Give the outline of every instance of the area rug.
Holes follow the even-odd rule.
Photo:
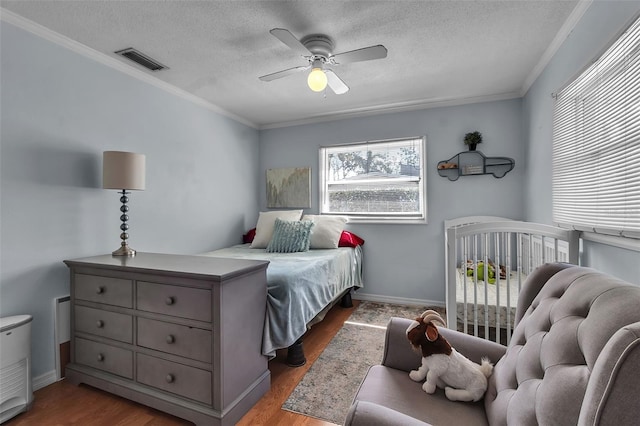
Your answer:
[[[419,307],[362,301],[311,367],[283,405],[283,409],[341,425],[345,419],[353,398],[369,367],[380,363],[382,359],[386,326],[391,317],[414,318],[427,309],[435,309],[444,316],[444,309],[437,307]]]

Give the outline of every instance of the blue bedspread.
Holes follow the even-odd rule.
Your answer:
[[[268,260],[267,277],[268,292],[266,318],[264,327],[262,353],[273,358],[277,349],[285,348],[296,342],[307,330],[307,324],[347,289],[353,287],[362,287],[362,250],[360,246],[356,248],[341,247],[336,249],[316,249],[298,253],[268,253],[263,249],[251,249],[249,244],[243,244],[202,254],[206,256],[260,260]]]

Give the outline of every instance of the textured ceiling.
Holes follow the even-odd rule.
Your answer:
[[[159,72],[142,71],[203,99],[259,128],[307,122],[373,112],[521,96],[536,76],[557,36],[567,30],[566,23],[579,2],[570,1],[254,1],[1,1],[2,8],[141,70],[139,66],[112,53],[133,46],[171,69]],[[269,33],[270,28],[287,28],[299,38],[316,33],[326,34],[335,41],[334,54],[382,43],[389,51],[386,59],[335,66],[334,70],[351,89],[345,95],[315,93],[306,88],[306,72],[269,82],[258,81],[259,76],[305,64],[305,60]]]

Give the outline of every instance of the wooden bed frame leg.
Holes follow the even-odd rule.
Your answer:
[[[288,347],[287,356],[285,363],[291,367],[298,367],[302,366],[306,364],[306,359],[304,354],[303,343],[301,338],[292,345]]]
[[[351,294],[350,292],[346,292],[341,299],[340,306],[344,308],[352,308],[353,306],[353,304]]]

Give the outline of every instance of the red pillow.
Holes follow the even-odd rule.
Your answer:
[[[355,234],[345,230],[346,231],[342,231],[338,246],[341,247],[355,247],[359,245],[363,245],[365,241],[361,238]]]
[[[256,233],[256,228],[254,228],[250,230],[245,234],[243,236],[243,244],[250,243],[254,240]]]

